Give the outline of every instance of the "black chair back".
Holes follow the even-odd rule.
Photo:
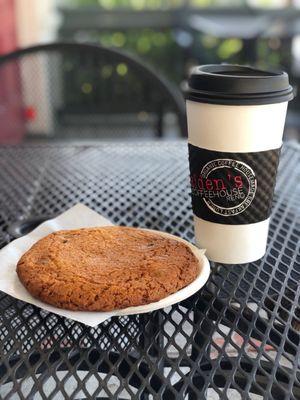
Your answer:
[[[26,48],[0,57],[0,117],[2,122],[0,129],[0,142],[18,142],[24,139],[54,140],[71,139],[85,139],[143,138],[181,135],[185,137],[185,110],[183,97],[179,90],[145,64],[120,51],[89,44],[65,43],[55,43]]]

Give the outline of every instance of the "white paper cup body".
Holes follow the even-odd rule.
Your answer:
[[[202,103],[197,101],[187,100],[188,139],[190,144],[199,148],[213,151],[233,153],[245,153],[266,151],[280,148],[282,144],[282,138],[287,108],[287,102],[259,105],[229,105]],[[201,248],[207,249],[207,257],[213,261],[231,264],[235,264],[251,262],[260,258],[265,254],[266,248],[269,224],[269,218],[256,223],[235,225],[211,222],[194,215],[196,244]]]

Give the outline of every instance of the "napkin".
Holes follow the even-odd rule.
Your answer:
[[[48,311],[85,324],[89,326],[94,327],[113,316],[134,314],[148,312],[171,305],[188,297],[201,288],[207,280],[209,275],[209,264],[203,252],[199,250],[199,257],[203,258],[201,273],[197,279],[185,288],[157,302],[142,306],[107,312],[73,311],[61,309],[42,302],[30,295],[20,282],[16,272],[16,265],[21,256],[36,242],[43,237],[55,231],[66,229],[76,229],[89,227],[112,226],[113,224],[108,220],[83,204],[77,204],[54,219],[48,220],[26,235],[11,242],[0,251],[0,291],[4,292],[15,298],[34,305]]]

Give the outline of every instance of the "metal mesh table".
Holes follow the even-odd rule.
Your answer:
[[[191,298],[170,308],[139,316],[112,318],[96,328],[89,328],[14,299],[2,293],[0,297],[0,363],[0,399],[82,399],[86,398],[145,399],[300,399],[300,311],[299,304],[300,254],[299,249],[300,227],[300,147],[290,143],[283,147],[270,230],[268,252],[262,260],[246,265],[228,266],[214,263],[208,284]],[[96,146],[32,147],[0,148],[0,234],[1,246],[12,240],[7,229],[16,219],[39,215],[52,215],[63,211],[78,202],[82,202],[111,219],[114,223],[163,230],[193,241],[192,213],[190,205],[186,143],[180,142],[150,143],[109,143]]]

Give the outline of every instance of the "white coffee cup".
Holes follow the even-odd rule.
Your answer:
[[[293,98],[293,92],[286,73],[282,72],[277,73],[258,70],[248,67],[232,65],[209,65],[194,68],[189,79],[189,86],[186,93],[189,150],[196,243],[199,247],[207,249],[207,257],[213,261],[232,264],[237,264],[251,262],[260,258],[265,254],[267,241],[270,213],[278,160],[280,150],[288,101]]]

